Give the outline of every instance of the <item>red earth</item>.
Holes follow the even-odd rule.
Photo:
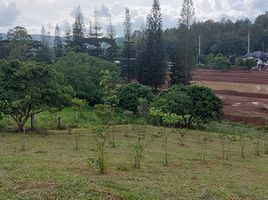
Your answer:
[[[223,100],[224,106],[224,118],[230,120],[247,124],[251,124],[259,126],[268,125],[268,93],[259,93],[241,92],[233,90],[226,88],[226,90],[215,90],[216,95],[217,95]],[[200,82],[204,81],[215,82],[241,83],[251,84],[268,85],[268,72],[266,71],[257,72],[251,71],[227,71],[199,70],[194,72],[193,77],[193,82]]]

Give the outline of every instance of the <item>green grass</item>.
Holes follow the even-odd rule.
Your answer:
[[[81,128],[88,128],[89,124],[93,124],[97,123],[97,121],[94,115],[94,109],[90,107],[89,108],[85,108],[81,110],[78,110],[73,107],[67,107],[60,111],[56,111],[52,112],[48,111],[36,115],[36,128],[39,129],[57,129],[57,118],[58,116],[62,117],[63,123],[66,129],[68,127],[67,126],[75,123],[76,124]],[[5,118],[0,121],[0,128],[4,129],[13,130],[16,125],[13,119],[12,119],[8,117],[3,117]],[[113,119],[114,123],[121,124],[123,123],[123,118],[124,118],[122,110],[118,109],[117,111],[116,109],[116,114]],[[29,119],[25,127],[30,127],[30,121]],[[133,122],[135,122],[139,119],[133,119]],[[77,115],[78,119],[76,121],[76,117]]]
[[[73,130],[71,136],[65,131],[50,131],[48,135],[39,135],[31,134],[22,136],[26,142],[27,151],[20,152],[20,135],[10,133],[0,133],[0,200],[19,199],[88,199],[97,200],[108,199],[117,200],[121,199],[134,200],[169,199],[196,200],[200,199],[209,200],[231,199],[242,200],[263,200],[268,199],[268,156],[263,154],[259,157],[254,157],[254,148],[252,142],[247,140],[246,151],[246,160],[241,159],[239,155],[239,144],[234,142],[231,145],[230,161],[221,161],[221,146],[217,134],[212,132],[190,131],[186,136],[184,148],[178,144],[178,129],[174,132],[169,130],[169,166],[164,166],[164,151],[162,139],[155,139],[145,151],[141,169],[134,169],[131,146],[136,140],[137,132],[143,130],[139,125],[129,126],[129,138],[124,137],[124,126],[117,126],[115,130],[116,134],[116,148],[111,148],[111,138],[109,138],[106,151],[109,159],[109,169],[107,175],[99,175],[96,167],[89,164],[89,160],[97,157],[95,137],[87,128]],[[198,141],[200,137],[208,137],[205,163],[200,162],[200,145]],[[156,127],[148,126],[146,130],[147,140],[151,139],[151,135],[159,131]],[[80,150],[75,151],[75,134],[80,134]]]

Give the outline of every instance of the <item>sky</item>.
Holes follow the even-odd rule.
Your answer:
[[[109,21],[109,16],[112,15],[112,22],[116,29],[118,36],[122,36],[123,32],[124,10],[126,6],[129,8],[132,17],[133,29],[138,29],[145,24],[145,20],[147,15],[150,11],[153,0],[0,0],[0,32],[5,33],[11,28],[18,25],[26,27],[31,34],[39,34],[43,23],[47,31],[52,35],[54,34],[55,25],[58,24],[63,31],[67,23],[73,23],[74,19],[74,11],[77,6],[80,6],[84,15],[86,27],[88,25],[94,14],[94,9],[98,9],[100,14],[101,20],[103,26],[104,32]],[[234,20],[245,18],[249,18],[253,22],[258,15],[264,13],[268,10],[268,0],[193,0],[195,7],[197,21],[212,19],[219,22],[222,18]],[[176,27],[178,23],[178,20],[183,0],[160,0],[161,7],[162,11],[164,28]]]

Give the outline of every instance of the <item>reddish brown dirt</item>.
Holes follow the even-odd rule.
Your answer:
[[[230,120],[238,122],[260,126],[267,125],[268,123],[268,94],[262,93],[253,93],[241,92],[230,90],[229,91],[227,87],[226,90],[219,90],[214,92],[223,100],[224,106],[224,118]],[[227,72],[221,71],[210,71],[212,70],[205,71],[203,70],[194,72],[194,81],[200,81],[223,82],[237,83],[258,84],[268,84],[268,72],[259,72],[237,71],[231,71]]]
[[[193,77],[194,81],[203,81],[222,82],[227,82],[240,83],[259,84],[268,84],[268,71],[241,71],[225,71],[205,70],[198,70],[193,73]]]

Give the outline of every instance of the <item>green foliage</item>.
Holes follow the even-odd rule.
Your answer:
[[[92,129],[95,134],[97,145],[97,159],[96,161],[99,168],[100,175],[101,174],[106,174],[108,169],[108,160],[107,158],[105,148],[106,150],[106,143],[108,135],[107,128],[105,125],[100,124],[95,126]]]
[[[223,109],[222,101],[215,95],[211,89],[205,87],[195,86],[177,86],[179,85],[171,87],[168,91],[161,92],[159,96],[155,98],[153,103],[153,107],[157,108],[165,113],[174,113],[178,115],[183,117],[184,124],[187,128],[193,125],[199,125],[207,123],[221,116],[222,114],[222,107]]]
[[[151,14],[147,16],[146,36],[145,45],[145,62],[143,66],[143,69],[140,75],[140,82],[145,85],[147,85],[151,87],[155,90],[159,88],[163,84],[165,80],[166,70],[165,57],[163,37],[163,27],[162,16],[159,2],[158,0],[154,0],[151,11]]]
[[[242,68],[250,69],[257,66],[257,61],[254,59],[246,59],[239,57],[235,60],[235,65],[239,67],[244,67]]]
[[[119,102],[116,92],[116,84],[118,83],[119,79],[119,74],[116,72],[111,72],[108,70],[102,70],[101,73],[101,80],[100,85],[103,90],[103,96],[102,101],[106,104],[113,106],[117,106]]]
[[[99,104],[94,106],[94,112],[99,119],[100,119],[103,124],[103,125],[108,126],[111,124],[111,121],[114,114],[114,112],[113,108],[109,105],[101,104]]]
[[[74,94],[72,88],[64,85],[62,74],[57,73],[54,69],[46,65],[34,62],[25,62],[1,60],[0,63],[0,111],[5,114],[11,116],[16,122],[20,131],[23,129],[25,124],[31,116],[53,108],[57,108],[69,104]]]
[[[207,61],[207,65],[213,68],[218,69],[224,69],[229,68],[231,67],[231,63],[229,59],[227,58],[222,54],[218,54],[215,56],[213,56],[212,54],[208,56]]]
[[[164,124],[169,126],[173,126],[177,124],[181,121],[183,120],[183,118],[174,113],[170,114],[168,113],[164,113],[162,117],[163,122]]]
[[[143,85],[135,83],[131,83],[118,89],[119,106],[120,106],[125,109],[128,110],[135,112],[137,112],[139,103],[139,98],[144,98],[148,101],[151,102],[153,98],[153,95],[151,89]]]
[[[156,107],[151,107],[153,108],[150,108],[149,113],[149,115],[152,119],[153,118],[154,123],[157,123],[155,124],[160,125],[162,119],[163,113],[162,111],[155,108]]]
[[[108,70],[113,78],[118,77],[119,71],[118,67],[114,64],[103,60],[98,58],[92,57],[84,53],[79,53],[69,52],[66,56],[62,57],[58,62],[53,65],[53,68],[59,72],[64,74],[65,78],[65,82],[73,87],[76,92],[76,98],[83,99],[87,100],[90,105],[94,105],[102,102],[102,98],[104,97],[103,90],[100,84],[102,75],[100,74],[104,70]]]

